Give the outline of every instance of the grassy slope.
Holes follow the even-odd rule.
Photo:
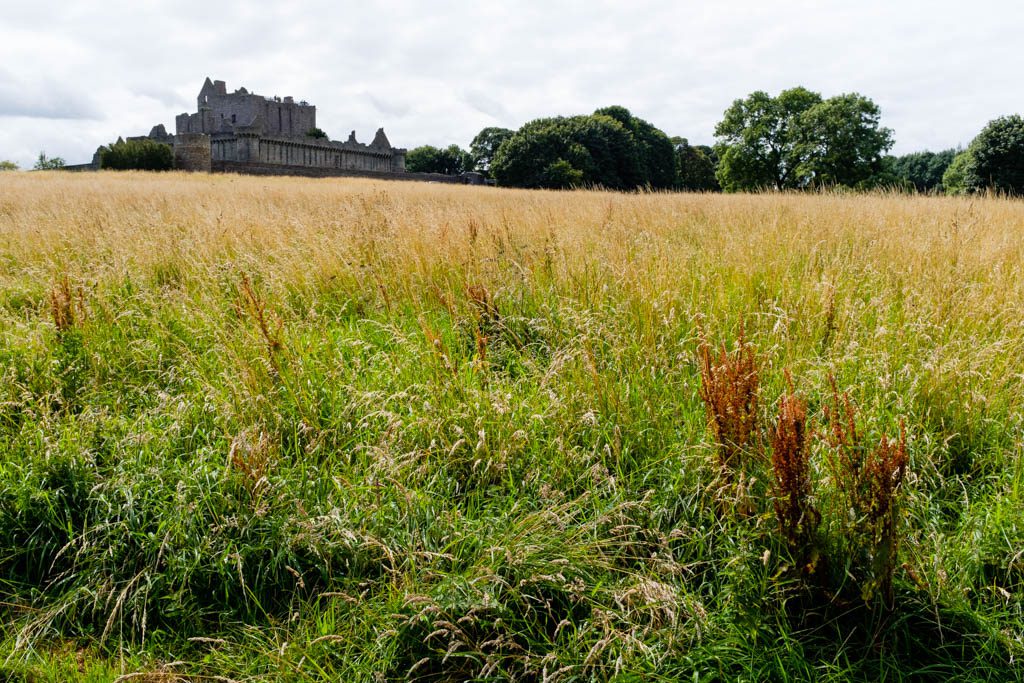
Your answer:
[[[1016,679],[1024,645],[1024,521],[1021,392],[1024,381],[1024,203],[1007,201],[885,197],[636,195],[526,192],[413,184],[173,175],[0,174],[0,630],[0,680],[105,680],[136,671],[243,680],[367,680],[415,675],[435,680],[486,677],[567,680],[644,677],[674,680]],[[872,438],[907,420],[912,472],[906,483],[896,609],[810,599],[792,583],[767,497],[749,517],[730,514],[717,489],[713,447],[698,394],[696,320],[716,338],[734,340],[741,322],[763,356],[762,403],[767,423],[790,368],[819,425],[830,372],[852,394]],[[51,308],[53,296],[70,320],[58,331]],[[817,487],[829,484],[816,453]]]

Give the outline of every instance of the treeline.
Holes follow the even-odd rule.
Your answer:
[[[621,190],[637,189],[707,191],[807,190],[833,188],[864,190],[883,188],[924,193],[966,194],[992,190],[1013,195],[1024,194],[1024,119],[1014,114],[991,121],[965,150],[923,151],[896,157],[888,154],[893,145],[893,131],[881,125],[880,109],[872,100],[855,92],[828,97],[798,86],[773,96],[760,90],[732,103],[716,127],[714,146],[691,146],[686,138],[670,135],[621,106],[605,107],[592,114],[535,119],[516,130],[490,127],[479,132],[466,151],[455,144],[442,149],[427,145],[409,151],[406,164],[409,171],[444,173],[480,172],[501,186],[556,189],[598,187]]]

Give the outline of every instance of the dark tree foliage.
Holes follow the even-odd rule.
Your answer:
[[[443,149],[427,145],[410,150],[406,156],[406,169],[411,172],[457,175],[473,169],[473,157],[467,152],[454,144]]]
[[[969,148],[971,162],[966,169],[966,185],[972,192],[990,189],[1013,195],[1024,195],[1024,119],[1019,115],[1011,115],[992,120],[972,142]]]
[[[514,134],[513,130],[497,127],[489,127],[481,130],[472,141],[469,150],[473,160],[475,170],[489,176],[491,164],[497,150],[503,142]]]
[[[677,168],[677,188],[685,191],[708,192],[719,192],[721,188],[716,177],[718,158],[713,149],[708,146],[691,146],[685,138],[676,137],[672,139],[675,149]]]
[[[667,135],[647,121],[632,115],[627,108],[619,106],[612,106],[596,110],[595,114],[609,116],[618,121],[633,134],[637,147],[637,154],[645,183],[655,189],[670,189],[676,185],[676,167],[675,150],[671,141]]]
[[[165,171],[173,168],[173,153],[170,145],[146,139],[126,141],[119,139],[114,143],[100,149],[100,168],[118,170],[136,170]]]
[[[741,100],[736,100],[725,113],[715,132],[719,140],[716,149],[720,157],[717,178],[726,191],[765,189],[798,189],[819,186],[865,187],[873,184],[877,175],[883,171],[882,154],[892,146],[892,132],[879,125],[880,111],[871,100],[855,93],[842,95],[825,100],[818,94],[801,87],[784,91],[775,98],[760,90]]]
[[[307,137],[317,139],[328,139],[328,134],[324,131],[318,127],[312,127],[306,134]]]
[[[14,171],[19,170],[18,164],[12,161],[8,160],[2,160],[0,163],[0,171]]]
[[[619,120],[603,114],[537,119],[526,124],[499,147],[491,165],[492,174],[499,184],[509,186],[558,189],[581,186],[598,186],[610,189],[626,190],[644,186],[649,183],[644,174],[635,137]]]
[[[943,175],[953,160],[957,153],[953,148],[939,152],[922,151],[888,159],[889,168],[899,181],[906,185],[911,186],[919,192],[943,192]]]

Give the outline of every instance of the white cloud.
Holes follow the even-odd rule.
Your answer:
[[[174,115],[193,108],[197,91],[206,75],[267,95],[293,95],[317,104],[319,126],[338,139],[354,128],[363,141],[382,125],[396,146],[466,144],[484,126],[516,127],[535,117],[589,112],[604,105],[622,104],[670,134],[711,143],[715,124],[731,101],[759,88],[773,93],[799,83],[827,95],[858,90],[881,105],[884,124],[895,130],[898,152],[966,144],[990,118],[1022,110],[1024,83],[1016,42],[1024,7],[1011,0],[975,0],[968,9],[953,0],[791,0],[769,3],[758,0],[667,2],[652,0],[575,0],[498,3],[464,0],[383,0],[360,3],[306,0],[275,4],[202,0],[97,2],[89,0],[0,0],[0,155],[30,166],[39,149],[77,163],[87,161],[96,147],[120,136],[144,133],[157,122],[173,128]]]

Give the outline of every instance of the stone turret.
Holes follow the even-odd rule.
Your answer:
[[[174,149],[174,165],[176,169],[189,171],[212,172],[211,154],[210,136],[200,133],[180,133],[175,136]]]

